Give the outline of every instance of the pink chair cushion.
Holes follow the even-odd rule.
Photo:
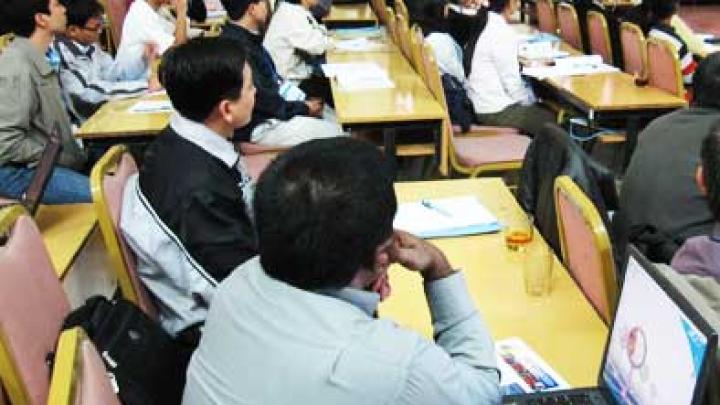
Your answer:
[[[0,330],[6,341],[11,356],[29,395],[32,405],[46,404],[48,395],[50,370],[46,362],[47,354],[54,351],[63,321],[71,308],[54,270],[40,234],[33,220],[28,216],[20,216],[12,229],[9,241],[0,248],[0,324]]]
[[[643,44],[642,39],[634,32],[625,30],[621,30],[620,35],[623,54],[624,70],[626,73],[639,75],[643,73],[644,69],[643,56]]]
[[[80,386],[75,392],[76,396],[74,405],[120,405],[120,401],[114,392],[110,382],[103,362],[91,341],[85,339],[81,344],[82,366],[81,380],[77,382]]]
[[[651,43],[648,43],[648,81],[650,85],[661,89],[676,95],[682,96],[682,89],[678,87],[681,80],[678,75],[681,74],[676,67],[675,61],[678,57],[666,47]]]
[[[540,0],[536,2],[537,8],[537,14],[539,29],[540,31],[555,34],[557,31],[557,23],[553,6],[552,0]]]
[[[558,26],[559,24],[561,38],[570,45],[577,50],[582,50],[582,44],[578,22],[574,14],[568,9],[564,7],[558,7],[557,12]]]
[[[527,149],[531,141],[528,137],[521,135],[497,135],[477,137],[455,137],[453,142],[458,162],[464,166],[477,166],[485,164],[510,162],[523,160]]]
[[[600,254],[594,242],[594,236],[589,225],[585,220],[579,208],[561,192],[559,194],[557,212],[561,216],[563,229],[565,236],[565,248],[567,253],[568,269],[590,302],[607,322],[610,318],[610,305],[607,299],[607,293],[604,282],[603,271]]]
[[[243,161],[251,177],[252,177],[256,183],[260,176],[267,166],[274,160],[277,155],[272,153],[266,153],[264,154],[256,154],[243,156]]]
[[[115,235],[118,241],[125,265],[128,270],[134,289],[138,295],[139,307],[150,316],[156,318],[156,310],[148,294],[137,273],[137,262],[134,254],[127,244],[119,228],[120,219],[124,189],[129,177],[138,172],[135,161],[129,153],[125,153],[118,164],[116,171],[114,175],[106,175],[103,181],[103,186],[107,204],[113,222]]]
[[[608,33],[603,25],[600,17],[593,17],[589,14],[587,19],[588,29],[588,34],[590,43],[591,51],[594,54],[600,55],[602,58],[604,63],[612,65],[613,63],[611,56],[611,51],[610,44],[608,41]]]
[[[496,134],[520,134],[520,132],[517,128],[507,127],[485,126],[474,124],[472,124],[468,132],[473,133]],[[463,134],[461,127],[458,125],[453,125],[452,128],[454,134]]]

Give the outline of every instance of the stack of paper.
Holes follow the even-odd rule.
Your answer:
[[[469,196],[435,199],[427,199],[415,202],[400,204],[394,222],[394,227],[411,233],[423,238],[449,237],[494,232],[498,231],[501,227],[499,222],[475,197]]]
[[[140,100],[129,108],[129,113],[162,113],[171,112],[173,108],[170,100]]]
[[[541,80],[549,77],[566,76],[585,75],[612,72],[619,71],[616,67],[602,63],[602,58],[598,55],[587,55],[585,56],[575,56],[556,59],[554,66],[524,67],[522,71],[523,75],[534,77]]]
[[[572,388],[569,384],[520,338],[515,337],[495,342],[497,362],[501,375],[501,387],[503,395],[516,395],[537,392],[551,391]]]
[[[359,38],[335,41],[334,46],[336,51],[355,52],[363,52],[376,51],[385,47],[385,45],[375,41],[371,41],[363,37]]]
[[[326,77],[335,78],[341,90],[349,91],[393,88],[394,84],[388,75],[387,71],[375,63],[346,63],[324,64],[322,68]]]
[[[382,37],[384,33],[383,29],[378,26],[374,26],[370,27],[363,27],[351,28],[335,29],[331,31],[332,36],[339,38],[356,38],[363,37],[361,38]]]

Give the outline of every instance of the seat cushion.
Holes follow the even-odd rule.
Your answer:
[[[522,135],[493,135],[481,137],[455,137],[454,142],[455,153],[459,163],[464,166],[478,166],[486,164],[520,161],[523,160],[527,149],[531,141],[530,138]]]
[[[500,133],[505,134],[519,134],[520,132],[517,128],[507,127],[487,126],[472,124],[467,134],[483,135],[488,134],[496,134]],[[453,134],[463,134],[461,127],[458,125],[453,125]]]

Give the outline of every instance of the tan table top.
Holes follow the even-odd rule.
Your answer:
[[[635,85],[633,76],[623,72],[615,72],[580,76],[556,77],[545,79],[552,87],[577,99],[594,111],[642,110],[660,108],[680,108],[687,105],[686,100],[650,86],[640,87]]]
[[[84,139],[95,139],[151,135],[155,135],[168,125],[171,112],[156,113],[131,113],[127,110],[138,101],[143,99],[156,100],[167,99],[167,95],[163,94],[114,100],[106,103],[82,125],[75,136]]]
[[[508,254],[501,234],[483,235],[432,240],[447,255],[452,265],[462,269],[472,296],[479,310],[484,317],[495,340],[518,336],[525,341],[573,386],[595,386],[608,330],[560,263],[556,261],[553,271],[552,291],[549,297],[541,298],[530,297],[524,292],[521,267]],[[502,221],[522,211],[500,178],[486,179],[452,180],[425,182],[395,183],[399,201],[414,201],[425,198],[473,194]],[[390,273],[392,294],[380,307],[380,316],[393,319],[431,339],[432,332],[429,311],[424,296],[421,279],[417,274],[394,267]],[[533,243],[544,243],[540,238]]]
[[[327,56],[328,63],[345,63],[374,62],[386,70],[396,87],[389,89],[359,90],[346,91],[339,88],[335,80],[330,80],[338,119],[341,124],[377,123],[428,120],[442,120],[445,114],[443,109],[430,92],[422,80],[402,54],[395,47],[394,51],[341,53],[329,52]]]
[[[35,216],[36,224],[40,230],[51,260],[59,278],[63,277],[82,248],[97,222],[93,204],[45,205],[40,206]]]
[[[357,4],[342,4],[332,5],[329,14],[322,20],[326,23],[334,23],[334,24],[346,22],[350,23],[365,22],[376,23],[377,19],[368,1],[367,3]]]

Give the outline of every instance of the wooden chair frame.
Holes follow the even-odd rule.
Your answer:
[[[586,17],[588,27],[590,24],[590,20],[594,18],[599,20],[602,27],[606,48],[608,60],[603,62],[610,65],[614,64],[613,63],[613,53],[612,44],[610,38],[608,24],[605,15],[598,11],[594,10],[588,10]],[[590,32],[589,27],[588,29],[588,36]],[[590,44],[592,48],[592,40]]]
[[[410,51],[412,64],[419,76],[426,82],[427,82],[423,59],[424,36],[420,27],[415,23],[410,30]]]
[[[48,405],[72,405],[74,400],[78,377],[82,371],[81,367],[82,363],[81,343],[86,337],[85,333],[81,327],[74,327],[74,328],[63,331],[59,338],[56,350],[48,400]]]
[[[393,8],[388,6],[386,9],[386,25],[388,34],[393,43],[400,47],[397,25],[397,20]]]
[[[561,39],[565,40],[562,30],[562,25],[560,24],[560,20],[559,16],[560,14],[560,10],[565,9],[570,12],[573,17],[574,24],[574,28],[578,34],[578,39],[580,42],[580,44],[570,44],[571,46],[576,47],[579,51],[583,52],[582,38],[582,34],[580,28],[579,19],[575,7],[571,4],[563,2],[559,2],[557,6],[556,17],[558,25],[558,29]]]
[[[406,59],[412,61],[411,47],[410,42],[410,30],[407,19],[401,15],[396,15],[396,25],[398,41],[397,43],[399,47]]]
[[[647,57],[648,59],[647,50],[647,44],[645,36],[641,28],[636,24],[627,21],[623,21],[620,25],[620,32],[627,31],[632,32],[640,39],[640,43],[642,66],[641,72],[639,73],[639,77],[643,79],[647,77]],[[623,63],[625,66],[625,59],[623,54]]]
[[[647,38],[646,43],[646,53],[647,57],[646,62],[647,74],[649,79],[652,69],[652,64],[649,57],[649,48],[654,45],[665,48],[666,51],[675,56],[673,59],[674,61],[676,76],[676,92],[674,94],[680,97],[685,97],[685,87],[684,87],[682,71],[679,60],[677,56],[677,49],[668,41],[656,38]]]
[[[569,270],[568,259],[569,261],[567,238],[565,234],[563,219],[559,207],[560,192],[566,196],[580,211],[583,218],[593,234],[593,242],[597,248],[603,272],[603,283],[608,304],[608,319],[602,319],[610,325],[616,306],[619,293],[611,244],[607,230],[595,206],[582,190],[577,186],[569,176],[561,176],[555,179],[554,188],[554,200],[556,211],[557,223],[563,261]],[[599,315],[604,318],[604,314]]]
[[[558,24],[556,12],[555,7],[553,0],[536,0],[536,13],[539,17],[539,13],[540,14],[538,9],[541,7],[541,3],[549,5],[549,6],[552,11],[553,22],[553,26],[556,27],[554,31],[549,33],[556,34],[559,28],[558,29]],[[538,26],[540,25],[538,20]]]
[[[410,17],[408,9],[404,1],[402,0],[395,0],[395,8],[396,16],[402,16],[409,24],[410,20]]]

